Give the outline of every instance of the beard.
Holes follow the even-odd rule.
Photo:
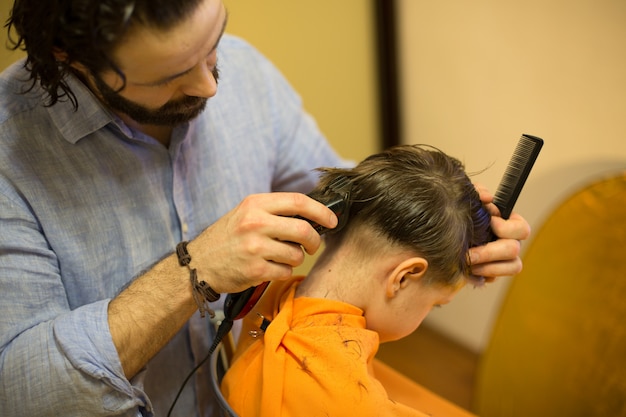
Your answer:
[[[141,105],[125,98],[106,84],[106,83],[97,76],[93,78],[96,89],[97,88],[103,102],[112,110],[116,112],[125,114],[137,123],[142,124],[173,127],[194,119],[204,110],[208,99],[203,97],[186,96],[181,99],[169,101],[157,109],[152,109]],[[212,74],[217,84],[219,74],[217,67],[212,70]]]

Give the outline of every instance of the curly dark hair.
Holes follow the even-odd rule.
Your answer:
[[[108,69],[118,72],[125,86],[125,76],[111,57],[114,49],[134,25],[142,25],[161,30],[170,29],[194,11],[203,0],[15,0],[10,16],[5,25],[8,33],[9,47],[13,50],[24,50],[27,54],[25,66],[30,71],[30,90],[39,82],[48,95],[47,106],[53,106],[61,97],[68,97],[76,109],[78,104],[75,96],[66,82],[66,75],[74,70],[70,67],[74,63],[79,63],[96,76]]]
[[[326,237],[327,243],[336,245],[348,234],[362,226],[368,227],[390,242],[414,251],[427,259],[432,272],[427,281],[432,284],[455,285],[458,281],[459,274],[471,279],[470,264],[468,257],[468,249],[491,241],[490,214],[483,205],[475,188],[460,161],[429,145],[400,145],[370,156],[351,169],[327,168],[321,169],[322,175],[316,190],[323,190],[340,176],[346,176],[351,184],[351,205],[347,224],[344,229]]]

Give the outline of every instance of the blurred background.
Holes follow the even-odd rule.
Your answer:
[[[588,184],[626,170],[626,3],[622,0],[471,0],[340,0],[224,0],[230,14],[227,32],[246,38],[273,61],[302,96],[306,109],[316,118],[321,129],[342,156],[356,161],[393,143],[429,143],[464,161],[469,172],[481,172],[473,178],[495,191],[521,133],[543,137],[545,145],[515,209],[530,222],[535,234],[523,244],[524,254],[551,213],[573,193]],[[523,278],[523,274],[515,278],[502,278],[482,289],[465,288],[451,304],[432,313],[412,338],[381,347],[380,358],[464,408],[472,408],[477,373],[512,281]],[[2,50],[0,65],[4,67],[23,54]],[[7,17],[13,1],[0,0],[3,17]],[[624,371],[614,376],[624,386]],[[305,273],[309,262],[299,272]]]

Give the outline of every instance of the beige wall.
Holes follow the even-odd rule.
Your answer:
[[[10,51],[5,47],[7,38],[6,31],[3,26],[10,14],[10,11],[13,5],[13,0],[0,0],[0,17],[3,27],[0,38],[0,70],[5,68],[13,62],[20,58],[24,56],[24,53],[20,51]]]
[[[527,218],[536,232],[552,208],[580,184],[615,169],[626,169],[626,3],[622,0],[478,0],[474,1],[450,0],[398,0],[403,75],[402,79],[406,142],[424,142],[433,144],[465,161],[470,172],[490,168],[475,178],[495,191],[519,135],[527,133],[543,137],[546,143],[516,208]],[[485,289],[475,290],[464,289],[454,302],[432,314],[427,321],[478,352],[482,350],[488,339],[493,320],[511,279],[505,278]]]
[[[334,146],[344,157],[359,160],[378,150],[378,128],[373,7],[369,1],[359,0],[264,0],[224,0],[229,13],[227,32],[244,37],[271,59],[281,70],[303,98],[305,107],[317,120],[320,127]]]

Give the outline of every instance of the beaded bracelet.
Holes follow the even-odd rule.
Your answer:
[[[176,252],[178,259],[180,265],[188,268],[190,272],[190,280],[194,299],[203,318],[208,311],[211,318],[215,317],[215,312],[209,307],[209,303],[217,301],[220,297],[220,294],[214,291],[204,280],[198,282],[196,269],[190,267],[191,257],[187,250],[188,241],[181,241],[176,247]]]

